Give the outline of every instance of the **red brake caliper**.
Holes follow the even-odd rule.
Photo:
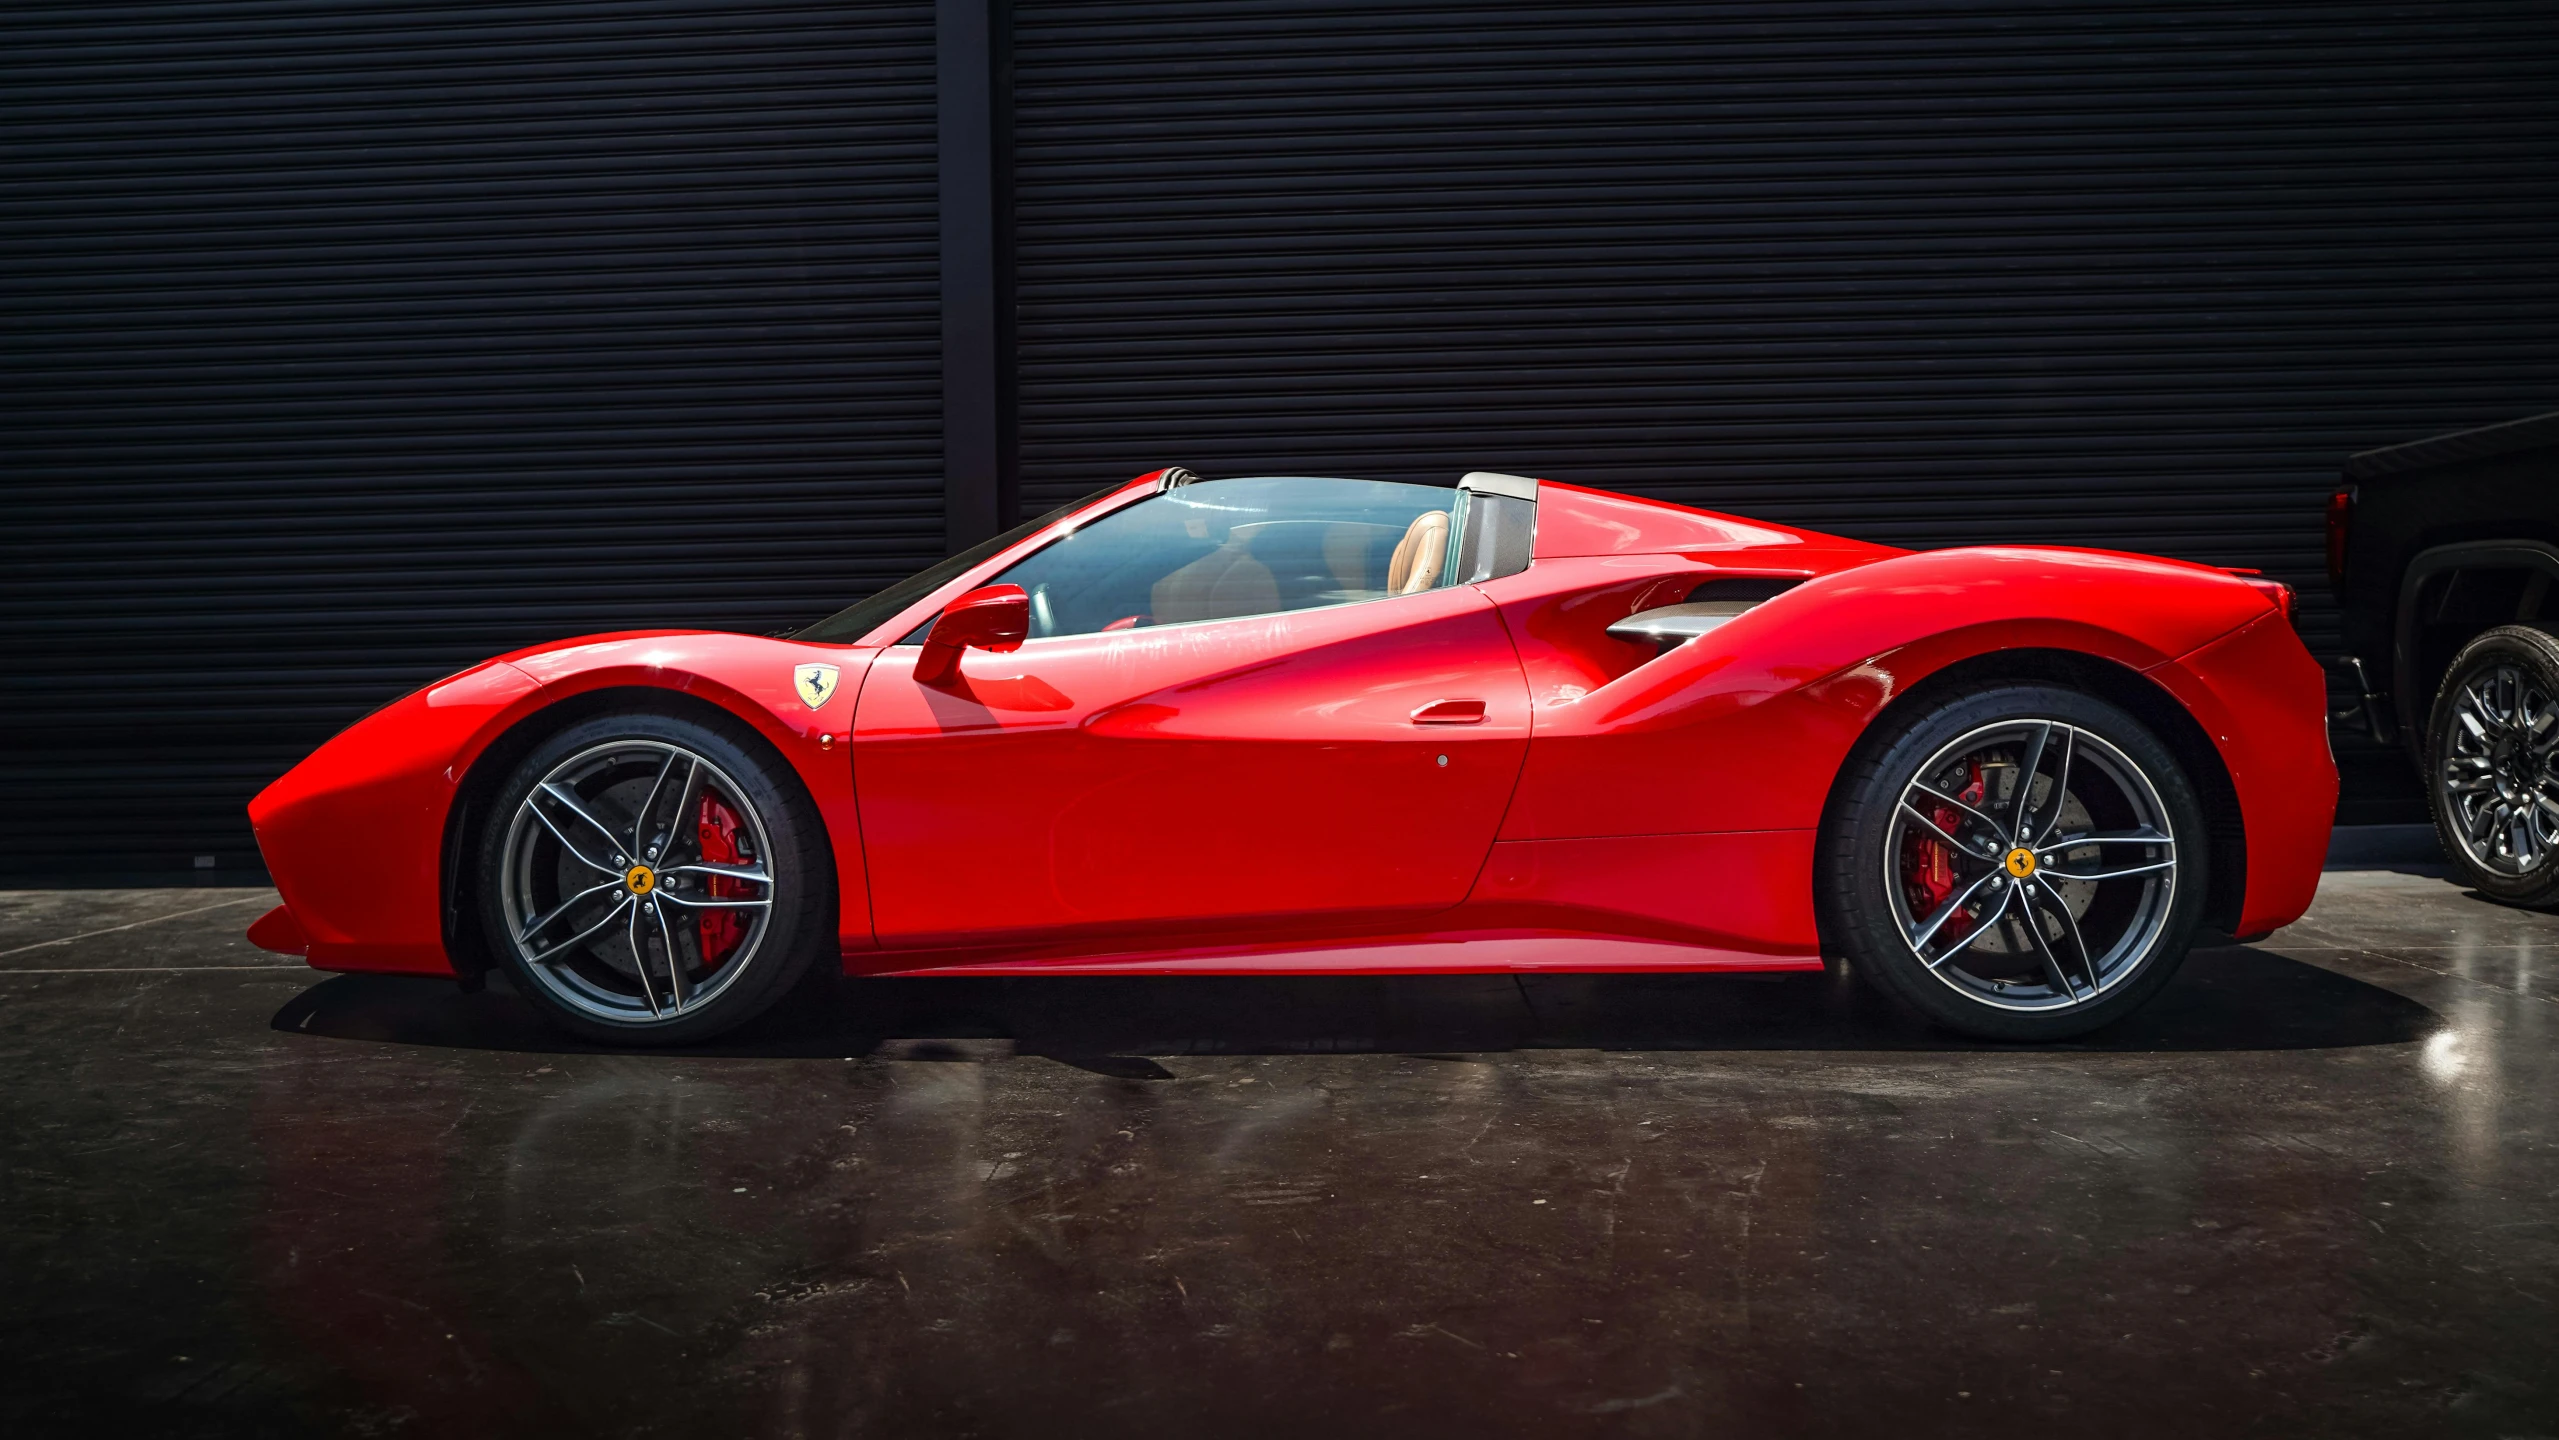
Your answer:
[[[738,864],[745,856],[744,847],[739,843],[742,829],[738,816],[714,795],[701,796],[697,833],[702,859],[711,864]],[[728,909],[704,909],[698,912],[699,937],[705,970],[715,968],[735,950],[747,931],[739,911]],[[752,883],[721,876],[712,876],[705,887],[710,898],[753,898]]]
[[[1955,893],[1958,882],[1951,849],[1934,835],[1917,834],[1907,855],[1905,876],[1915,916],[1923,919],[1936,913]],[[1976,809],[1987,792],[1981,762],[1970,761],[1967,787],[1956,797]],[[1973,914],[1959,913],[1948,918],[1937,935],[1947,941],[1960,940],[1976,924]],[[1946,833],[1956,834],[1964,818],[1955,807],[1941,803],[1934,806],[1929,818]]]

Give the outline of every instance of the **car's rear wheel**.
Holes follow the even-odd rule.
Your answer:
[[[2081,1034],[2127,1015],[2163,987],[2185,955],[2201,912],[2207,841],[2200,805],[2170,751],[2131,715],[2096,697],[2057,687],[2019,685],[1951,699],[1887,719],[1859,748],[1843,775],[1824,831],[1821,879],[1827,933],[1858,974],[1933,1022],[1981,1038],[2037,1042]]]
[[[2465,879],[2485,894],[2510,903],[2543,906],[2559,903],[2559,639],[2529,626],[2501,626],[2478,635],[2455,658],[2433,705],[2427,735],[2429,794],[2439,842]]]
[[[680,716],[642,713],[587,719],[546,740],[521,762],[503,790],[479,844],[478,897],[491,945],[523,992],[566,1029],[611,1044],[674,1044],[700,1041],[742,1024],[780,1000],[832,946],[832,883],[820,821],[794,777],[750,739]]]

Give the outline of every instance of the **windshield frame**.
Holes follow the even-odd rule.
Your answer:
[[[900,620],[959,581],[1046,544],[1054,531],[1061,532],[1122,507],[1108,502],[1125,494],[1148,498],[1160,490],[1160,478],[1152,475],[1117,483],[1062,506],[938,562],[786,637],[792,641],[857,646],[868,643],[893,644],[913,625],[897,626]],[[871,641],[885,630],[892,632],[886,639]]]

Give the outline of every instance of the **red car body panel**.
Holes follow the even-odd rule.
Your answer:
[[[1466,898],[1509,801],[1528,742],[1528,698],[1520,667],[1494,607],[1472,586],[1452,586],[1373,606],[1351,605],[1156,629],[1032,640],[1010,654],[967,653],[951,682],[919,684],[911,646],[884,653],[867,678],[855,726],[856,778],[871,865],[879,877],[874,924],[884,946],[968,943],[1142,924],[1193,925],[1271,916],[1299,924],[1445,910]],[[1419,723],[1417,711],[1467,701],[1481,718],[1458,724]]]
[[[2304,703],[2313,696],[2325,704],[2325,677],[2282,615],[2267,615],[2150,673],[2204,725],[2230,774],[2246,827],[2247,878],[2236,934],[2263,934],[2301,917],[2313,898],[2329,841],[2338,790],[2337,773],[2327,745],[2324,710]]]
[[[672,690],[753,725],[806,786],[833,845],[848,973],[1091,974],[1818,968],[1811,871],[1821,811],[1850,747],[1891,700],[1947,666],[2002,650],[2071,651],[2146,677],[2191,714],[2217,751],[2239,804],[2247,866],[2236,931],[2262,933],[2299,916],[2315,888],[2336,796],[2321,675],[2264,587],[2200,565],[2101,552],[2003,546],[1914,553],[1552,482],[1540,485],[1532,564],[1516,575],[1366,603],[969,650],[940,682],[916,679],[917,648],[892,644],[1068,526],[1155,494],[1152,475],[974,565],[849,646],[695,631],[596,636],[507,655],[394,703],[333,739],[253,801],[250,815],[286,905],[257,935],[321,968],[454,974],[442,933],[448,820],[477,760],[548,708],[604,689]],[[1803,582],[1668,655],[1606,635],[1608,625],[1719,578],[1772,576]],[[793,689],[795,666],[839,666],[834,694],[814,710]]]
[[[621,688],[668,690],[708,701],[753,726],[786,758],[818,807],[834,844],[843,946],[850,951],[871,946],[868,896],[847,754],[853,699],[871,652],[713,632],[643,632],[593,637],[502,657],[395,702],[332,739],[252,800],[250,818],[280,895],[307,938],[306,956],[319,969],[454,974],[442,933],[445,828],[464,778],[489,745],[534,713],[591,691]],[[843,672],[826,708],[811,712],[791,690],[792,669],[808,660],[839,665]]]
[[[670,689],[712,703],[754,726],[777,749],[809,793],[824,823],[833,850],[840,909],[839,939],[848,950],[871,946],[869,887],[859,837],[859,815],[847,761],[854,700],[874,651],[804,644],[776,638],[713,632],[658,632],[601,636],[505,657],[542,684],[545,705],[598,690],[628,688]],[[793,673],[804,662],[838,666],[839,680],[822,708],[805,706],[794,688]]]
[[[254,798],[249,812],[270,872],[311,964],[324,969],[451,974],[441,933],[440,843],[461,772],[507,715],[540,692],[537,680],[503,661],[492,661],[394,702],[326,743]]]

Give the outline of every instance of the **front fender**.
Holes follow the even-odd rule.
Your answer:
[[[725,633],[694,633],[600,638],[550,648],[512,660],[542,682],[544,706],[596,691],[620,688],[662,689],[708,701],[755,728],[791,766],[819,813],[833,855],[838,891],[840,949],[868,949],[875,944],[852,771],[851,737],[856,700],[877,650]],[[810,707],[795,689],[795,670],[808,663],[834,666],[838,676],[824,704]]]
[[[526,651],[483,664],[388,706],[333,738],[252,800],[249,812],[262,855],[305,945],[297,946],[317,968],[450,975],[456,970],[443,944],[441,854],[446,825],[462,786],[503,737],[550,708],[581,695],[626,688],[683,694],[711,704],[754,728],[784,757],[816,803],[833,851],[839,894],[839,940],[845,948],[867,948],[872,942],[847,739],[854,702],[873,651],[737,635],[689,632],[599,637]],[[793,670],[805,662],[838,666],[838,681],[822,706],[810,707],[794,692]]]

